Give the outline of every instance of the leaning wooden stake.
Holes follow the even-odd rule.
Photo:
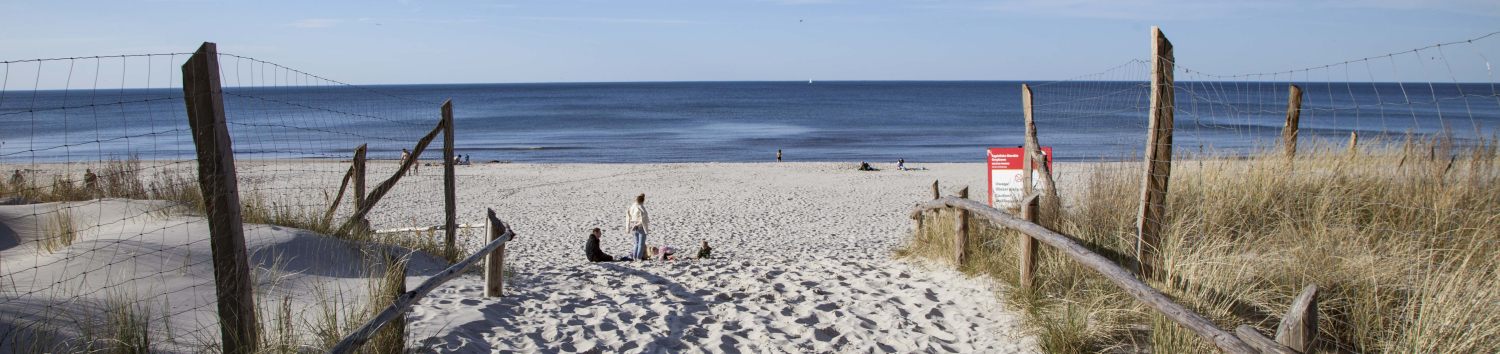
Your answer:
[[[1019,245],[1018,250],[1020,274],[1020,284],[1023,289],[1033,289],[1035,273],[1037,266],[1036,260],[1037,256],[1038,241],[1035,239],[1025,234],[1020,234],[1018,241]],[[1034,223],[1040,224],[1040,214],[1039,195],[1032,193],[1022,203],[1022,218],[1027,221]]]
[[[200,189],[204,200],[209,228],[214,272],[217,308],[219,317],[223,353],[252,353],[258,350],[257,322],[250,269],[243,231],[241,209],[232,144],[226,123],[215,43],[205,42],[182,67],[184,96],[188,118],[197,153]]]
[[[1139,211],[1136,256],[1139,273],[1154,278],[1154,269],[1159,264],[1158,253],[1171,168],[1174,103],[1174,83],[1173,79],[1174,61],[1172,45],[1158,27],[1152,26],[1152,45],[1153,53],[1148,138],[1145,157],[1146,168],[1143,179]]]
[[[1282,135],[1285,153],[1288,158],[1294,157],[1297,149],[1297,140],[1298,136],[1301,105],[1303,98],[1303,91],[1298,85],[1290,85],[1286,119]]]
[[[457,228],[456,215],[456,186],[454,156],[454,122],[451,98],[440,107],[443,121],[444,135],[444,190],[445,212],[445,250],[444,259],[455,260],[458,256],[455,244]]]
[[[937,199],[941,198],[939,187],[939,182],[935,179],[931,187],[931,191],[932,199]]]
[[[1317,297],[1318,289],[1315,284],[1309,284],[1293,302],[1287,313],[1278,326],[1275,338],[1277,342],[1299,352],[1306,353],[1310,352],[1315,344],[1318,332],[1317,326],[1318,322],[1318,314]]]
[[[966,247],[969,239],[969,217],[968,213],[962,210],[955,210],[955,216],[956,220],[955,227],[955,265],[961,268],[965,263],[967,259]],[[969,198],[969,188],[965,187],[958,192],[957,197],[965,199]]]
[[[351,179],[355,171],[355,167],[351,166],[344,176],[335,198],[321,220],[324,225],[331,224],[333,215],[339,206]]]
[[[498,248],[486,256],[484,272],[485,280],[485,297],[503,297],[504,264],[504,258],[505,248],[502,243]],[[492,209],[487,213],[488,233],[489,242],[494,242],[510,233],[507,226],[500,221],[496,216]]]
[[[412,151],[411,157],[403,162],[393,176],[383,181],[370,192],[365,201],[340,227],[334,234],[339,235],[347,235],[356,225],[360,225],[362,221],[368,213],[379,201],[384,195],[390,191],[411,166],[417,163],[419,157],[429,144],[444,127],[446,121],[440,120],[437,126],[430,132],[420,139]]]

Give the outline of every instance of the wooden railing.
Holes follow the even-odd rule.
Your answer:
[[[1309,285],[1295,301],[1278,328],[1275,341],[1266,337],[1249,325],[1241,325],[1233,332],[1220,328],[1205,317],[1174,301],[1165,294],[1137,278],[1133,273],[1090,249],[1074,238],[1048,229],[1036,223],[1037,196],[1032,195],[1022,203],[1024,219],[975,201],[960,197],[942,197],[917,205],[910,216],[919,223],[927,212],[942,209],[953,209],[958,234],[954,235],[956,240],[967,240],[968,221],[974,217],[982,217],[999,226],[1009,228],[1056,249],[1073,260],[1098,273],[1124,290],[1127,294],[1182,326],[1196,333],[1225,352],[1250,354],[1269,353],[1304,353],[1310,350],[1317,332],[1316,285]],[[1020,254],[1020,286],[1031,287],[1036,270],[1034,248],[1024,247],[1029,240],[1022,239],[1023,250]],[[965,242],[955,242],[957,248],[965,248]]]
[[[503,279],[503,260],[505,244],[515,238],[515,234],[508,225],[498,219],[493,209],[487,211],[487,217],[490,241],[480,250],[430,278],[414,289],[400,295],[388,306],[364,325],[344,338],[331,349],[328,353],[352,353],[357,350],[383,326],[402,315],[421,298],[446,282],[456,277],[482,259],[486,260],[485,272],[486,296],[500,296]]]

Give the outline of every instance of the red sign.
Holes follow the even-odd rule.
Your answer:
[[[1022,184],[1025,150],[1021,146],[1011,148],[987,148],[987,158],[989,193],[989,200],[991,207],[1004,204],[1015,205],[1026,195],[1022,191]],[[1041,148],[1049,170],[1052,165],[1053,155],[1052,148],[1045,146]],[[1041,171],[1039,167],[1033,170],[1033,189],[1038,185]]]

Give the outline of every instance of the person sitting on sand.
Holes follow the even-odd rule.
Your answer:
[[[617,260],[615,258],[603,252],[600,246],[600,237],[603,235],[601,229],[597,228],[593,228],[590,234],[588,235],[585,247],[585,254],[589,262],[612,262]],[[619,260],[629,260],[628,258]]]
[[[711,254],[712,248],[708,244],[706,240],[703,240],[699,249],[696,255],[696,259],[711,259]]]
[[[858,169],[860,171],[877,171],[879,170],[874,168],[867,162],[861,162],[861,163]]]
[[[637,195],[635,202],[629,208],[627,214],[627,223],[626,227],[633,233],[636,242],[632,256],[638,259],[648,259],[646,252],[646,238],[649,231],[649,219],[648,214],[643,204],[645,200],[645,193]]]

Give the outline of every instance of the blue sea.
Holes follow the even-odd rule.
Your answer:
[[[441,102],[452,99],[457,151],[474,161],[557,162],[723,162],[772,161],[778,148],[788,161],[852,161],[981,162],[986,148],[1022,144],[1021,82],[852,81],[848,82],[688,82],[490,84],[354,86],[349,85],[225,87],[225,108],[238,159],[291,158],[347,159],[355,145],[369,144],[373,158],[395,158],[439,121]],[[181,159],[195,156],[180,88],[92,90],[0,90],[0,163],[87,161],[134,156],[145,159]],[[1306,91],[1301,122],[1301,139],[1343,144],[1353,130],[1365,138],[1449,133],[1462,142],[1493,135],[1500,122],[1500,99],[1494,84],[1364,83],[1299,83]],[[1034,86],[1036,121],[1042,143],[1053,147],[1059,161],[1117,160],[1137,157],[1145,141],[1149,85],[1130,81],[1093,82],[1066,81]],[[1287,82],[1177,82],[1175,140],[1178,150],[1241,154],[1274,145],[1286,117]]]

